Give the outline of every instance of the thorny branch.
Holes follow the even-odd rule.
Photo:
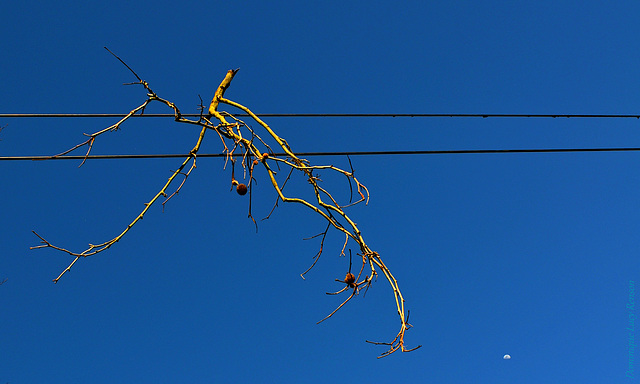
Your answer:
[[[238,70],[229,70],[215,92],[206,114],[202,101],[200,117],[196,120],[184,118],[175,104],[158,96],[143,79],[113,52],[108,51],[131,71],[138,81],[130,84],[141,84],[147,92],[147,99],[115,124],[87,136],[87,140],[53,157],[61,156],[83,147],[87,147],[85,157],[80,166],[84,165],[96,139],[104,133],[118,130],[128,119],[136,114],[143,114],[146,107],[154,101],[165,105],[173,110],[175,121],[199,126],[201,130],[196,143],[182,163],[172,174],[156,195],[146,204],[144,208],[118,236],[99,244],[90,244],[84,251],[76,252],[55,245],[33,230],[42,243],[30,249],[51,248],[72,256],[73,260],[53,282],[58,282],[63,275],[70,270],[79,259],[105,251],[122,239],[160,197],[165,197],[162,207],[181,190],[191,172],[196,168],[196,157],[206,132],[213,129],[221,140],[226,159],[232,163],[232,185],[239,194],[251,193],[251,187],[254,181],[254,167],[262,166],[278,196],[274,207],[265,220],[272,214],[279,202],[301,204],[327,220],[327,228],[316,237],[322,235],[320,248],[311,267],[300,276],[306,274],[317,262],[323,250],[324,240],[331,226],[345,235],[345,242],[341,252],[342,256],[350,239],[358,245],[362,266],[357,277],[349,272],[344,280],[335,279],[346,286],[332,295],[351,290],[350,296],[319,323],[331,317],[363,289],[368,288],[381,272],[392,288],[400,321],[400,330],[391,342],[368,342],[390,347],[380,357],[386,356],[398,350],[409,351],[419,348],[407,349],[404,343],[405,332],[411,327],[405,314],[404,299],[396,279],[377,253],[369,248],[356,224],[345,212],[345,208],[363,202],[368,202],[369,191],[356,177],[349,158],[349,171],[330,165],[311,165],[309,161],[298,157],[285,140],[277,135],[268,124],[243,105],[223,97]],[[318,171],[329,171],[344,175],[349,182],[351,197],[348,204],[341,205],[330,192],[321,186]],[[221,103],[238,109],[247,114],[286,155],[279,158],[268,144],[247,124],[227,112],[217,111]],[[284,195],[284,188],[294,171],[301,173],[312,187],[314,200]],[[234,176],[235,165],[238,160],[243,170],[245,178],[248,171],[248,185],[239,183]],[[289,172],[281,185],[275,176],[281,166],[289,168]],[[179,174],[184,176],[182,183],[168,196],[167,191]],[[353,182],[358,199],[353,202]],[[249,202],[249,217],[254,221]],[[370,270],[363,274],[367,264]],[[184,171],[190,163],[188,170]]]

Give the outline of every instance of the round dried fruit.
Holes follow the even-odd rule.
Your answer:
[[[354,283],[355,282],[355,278],[354,274],[353,274],[349,272],[349,273],[346,274],[345,281],[344,281],[345,283],[350,285]]]
[[[244,195],[247,193],[248,189],[246,185],[241,183],[237,185],[236,190],[239,195]]]

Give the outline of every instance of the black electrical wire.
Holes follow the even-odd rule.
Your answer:
[[[377,117],[425,117],[430,118],[441,117],[462,118],[466,117],[471,118],[631,118],[640,119],[640,114],[473,114],[455,113],[451,114],[439,113],[434,113],[430,114],[426,113],[359,113],[265,113],[256,115],[260,117],[312,118],[349,117]],[[0,113],[0,118],[122,118],[127,114],[91,113]],[[175,114],[165,113],[150,113],[141,115],[137,114],[131,117],[156,117],[173,118]],[[196,118],[200,116],[199,114],[182,114],[182,116]],[[245,113],[240,113],[233,116],[245,117],[250,116]]]
[[[480,149],[458,150],[409,150],[387,151],[349,151],[327,152],[299,152],[295,154],[300,157],[323,156],[365,156],[398,155],[424,155],[447,154],[484,154],[549,153],[602,152],[629,152],[640,151],[640,147],[618,147],[616,148],[570,148],[528,149]],[[8,156],[0,157],[0,161],[51,160],[73,160],[94,159],[145,159],[168,158],[183,158],[189,156],[189,154],[154,154],[128,155],[125,154],[121,155],[91,155],[87,156],[79,155],[68,155],[56,157],[48,156]],[[197,154],[197,158],[207,158],[224,157],[228,155],[220,153],[215,154],[211,153],[205,154]],[[288,155],[281,153],[276,153],[272,156],[285,157]]]

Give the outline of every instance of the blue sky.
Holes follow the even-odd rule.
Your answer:
[[[639,272],[640,186],[637,152],[605,153],[491,154],[351,157],[358,177],[371,191],[370,204],[353,207],[349,213],[399,281],[414,328],[406,333],[406,344],[423,348],[376,359],[385,350],[364,340],[390,341],[399,329],[392,292],[383,278],[321,325],[315,325],[343,300],[323,293],[338,290],[349,260],[339,256],[343,237],[330,231],[321,260],[303,281],[299,275],[311,265],[320,240],[302,240],[321,232],[327,224],[303,207],[281,204],[270,219],[259,223],[259,233],[247,216],[248,198],[230,192],[230,173],[221,159],[202,158],[179,195],[164,208],[154,206],[124,239],[106,252],[81,261],[55,285],[51,282],[73,259],[50,249],[28,250],[39,243],[32,230],[73,251],[116,236],[159,189],[181,159],[107,160],[37,162],[1,161],[2,185],[0,247],[0,300],[0,383],[264,382],[415,381],[437,383],[639,382],[638,352],[628,344],[638,331],[629,329]],[[241,68],[225,95],[259,113],[450,113],[639,114],[640,4],[631,1],[451,2],[191,2],[25,2],[4,4],[0,20],[1,113],[127,113],[146,99],[144,88],[121,85],[136,79],[102,47],[107,46],[126,61],[159,95],[176,103],[183,113],[196,113],[200,95],[208,102],[228,69]],[[639,147],[637,119],[397,118],[271,118],[266,121],[298,151],[421,150],[537,148]],[[83,135],[112,125],[115,119],[16,119],[0,118],[0,157],[56,154],[82,141]],[[188,153],[199,130],[164,118],[132,119],[121,130],[98,138],[92,154]],[[258,175],[252,198],[254,216],[266,217],[276,198],[264,172]],[[222,149],[217,136],[208,134],[201,152],[216,153]],[[311,162],[348,167],[345,157],[313,157]],[[327,177],[326,188],[344,193],[344,180]],[[158,104],[147,112],[171,112]]]

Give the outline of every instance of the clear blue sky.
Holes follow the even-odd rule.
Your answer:
[[[230,174],[220,159],[201,159],[181,193],[163,209],[155,206],[124,239],[105,253],[80,261],[57,285],[51,282],[72,259],[52,250],[28,250],[39,242],[32,229],[59,245],[77,250],[116,236],[157,191],[182,160],[92,160],[79,169],[77,161],[0,162],[1,184],[0,279],[8,279],[0,288],[0,383],[31,383],[392,382],[467,383],[640,383],[640,355],[628,343],[640,333],[630,329],[631,284],[640,281],[639,257],[640,239],[640,152],[609,153],[496,154],[352,157],[357,176],[371,191],[370,204],[350,210],[372,249],[379,252],[400,282],[414,327],[405,335],[408,346],[424,345],[417,351],[376,359],[385,350],[364,340],[390,341],[399,329],[392,293],[383,278],[326,322],[315,324],[343,300],[323,293],[339,289],[349,260],[338,257],[343,238],[331,231],[322,258],[304,281],[298,276],[311,264],[320,240],[302,240],[323,231],[325,223],[303,207],[281,204],[269,221],[259,222],[258,234],[247,216],[248,200],[230,192]],[[27,1],[5,3],[0,18],[0,113],[125,113],[147,97],[142,87],[121,85],[136,79],[102,47],[115,51],[161,96],[174,101],[184,113],[196,113],[200,95],[208,102],[228,69],[241,67],[226,95],[260,113],[439,113],[640,114],[640,2],[571,1],[325,2],[48,2]],[[594,147],[640,147],[640,121],[630,119],[401,118],[273,118],[266,121],[298,151],[417,150]],[[111,125],[115,119],[0,119],[0,156],[57,154],[83,140],[83,135]],[[95,142],[93,154],[185,153],[192,148],[199,130],[167,119],[135,119]],[[253,212],[258,219],[267,215],[276,197],[263,172],[253,192]],[[220,152],[218,138],[209,133],[202,152]],[[324,157],[310,161],[346,167],[345,157]],[[327,179],[329,190],[344,190],[343,179]],[[148,112],[171,112],[156,105]]]

